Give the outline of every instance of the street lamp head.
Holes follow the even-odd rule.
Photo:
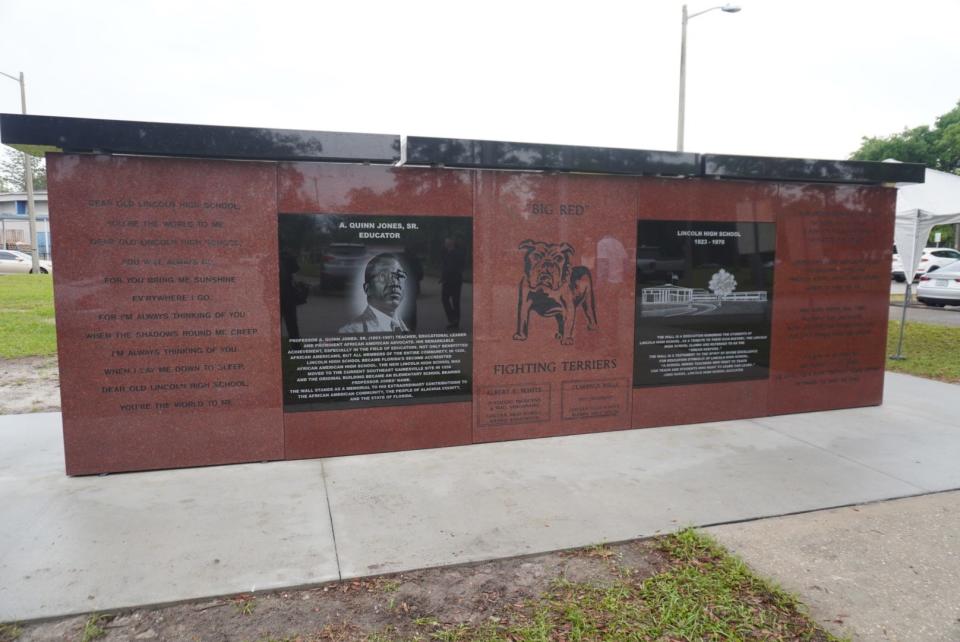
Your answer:
[[[741,11],[741,7],[737,5],[729,4],[729,3],[719,8],[724,12],[731,13],[735,13]]]

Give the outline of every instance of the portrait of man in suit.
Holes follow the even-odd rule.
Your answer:
[[[391,332],[408,333],[410,330],[399,315],[399,309],[403,299],[407,275],[397,255],[390,253],[381,253],[372,257],[365,266],[363,288],[367,300],[367,306],[361,314],[339,328],[338,333],[382,333]]]

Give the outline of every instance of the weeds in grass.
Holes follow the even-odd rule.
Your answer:
[[[755,638],[775,640],[837,640],[810,620],[797,600],[777,587],[754,576],[745,564],[728,554],[709,538],[691,529],[660,539],[657,547],[669,557],[668,568],[655,576],[641,578],[632,573],[623,573],[611,586],[575,583],[563,578],[554,580],[545,594],[502,619],[497,617],[478,625],[443,625],[434,618],[422,617],[412,621],[416,626],[427,629],[430,639],[442,642],[473,642],[502,641],[521,642],[627,640],[665,639],[674,640],[722,640]],[[604,559],[611,558],[615,552],[602,545],[585,549],[586,554]]]
[[[398,590],[401,584],[401,582],[397,580],[387,579],[380,579],[379,582],[379,587],[382,591],[387,592],[394,592]]]
[[[248,616],[254,613],[256,606],[255,597],[247,595],[249,596],[241,596],[234,598],[233,602],[238,614],[242,616]]]
[[[21,637],[23,630],[19,624],[15,622],[8,623],[0,623],[0,642],[13,642]]]
[[[605,543],[601,543],[596,545],[588,547],[584,550],[587,556],[603,559],[605,560],[614,557],[616,554],[614,550],[610,548],[610,546]]]
[[[81,637],[81,642],[90,642],[105,636],[106,631],[101,625],[106,623],[108,619],[106,616],[94,613],[89,616],[85,622]]]

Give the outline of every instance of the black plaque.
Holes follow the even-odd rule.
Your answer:
[[[470,400],[472,357],[472,218],[454,217],[280,214],[279,219],[281,327],[285,411],[298,411]]]
[[[656,220],[638,222],[634,387],[673,385],[768,378],[769,372],[771,317],[774,267],[775,227],[773,223],[748,223]]]

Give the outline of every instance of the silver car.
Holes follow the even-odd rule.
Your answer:
[[[30,254],[25,253],[13,250],[0,250],[0,274],[32,273],[32,258]],[[52,273],[52,262],[45,260],[39,260],[40,273]]]
[[[957,261],[920,277],[917,289],[917,300],[929,306],[942,307],[946,305],[960,305],[960,261]]]

